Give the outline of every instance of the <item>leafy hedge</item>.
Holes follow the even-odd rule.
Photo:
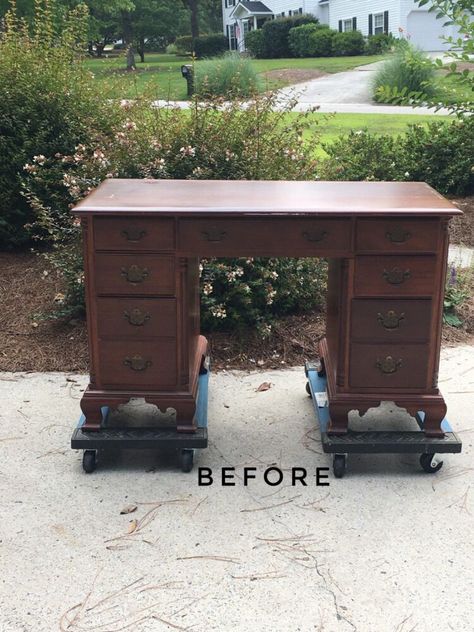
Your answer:
[[[266,21],[262,27],[263,39],[263,56],[266,58],[283,58],[292,56],[292,52],[289,45],[289,33],[292,28],[307,24],[316,24],[319,22],[313,15],[303,15],[281,18]]]
[[[365,50],[365,41],[364,37],[360,31],[347,31],[349,32],[336,33],[332,41],[332,52],[334,56],[355,56],[364,54]]]
[[[375,135],[366,130],[355,131],[324,147],[329,157],[323,164],[321,177],[331,180],[377,180],[400,181],[425,181],[441,193],[467,195],[474,193],[474,121],[473,117],[448,122],[435,121],[426,125],[411,125],[405,135],[396,138],[386,135]]]
[[[194,51],[197,57],[211,57],[220,55],[228,50],[228,40],[223,34],[211,34],[207,35],[203,35],[194,39]]]
[[[307,24],[301,26],[292,28],[289,33],[289,46],[293,53],[297,57],[324,57],[331,56],[332,52],[332,46],[333,38],[337,31],[332,30],[323,25],[315,24]]]

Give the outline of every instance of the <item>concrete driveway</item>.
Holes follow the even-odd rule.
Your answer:
[[[334,479],[330,472],[328,488],[315,486],[314,468],[329,466],[329,457],[323,455],[302,368],[264,373],[221,372],[211,377],[210,406],[210,447],[200,454],[197,465],[213,468],[215,485],[198,487],[197,471],[185,475],[175,468],[174,460],[150,452],[107,459],[92,476],[81,470],[81,454],[68,448],[72,428],[79,413],[79,399],[87,377],[61,374],[0,374],[0,503],[0,631],[5,632],[102,632],[180,630],[232,632],[354,632],[424,632],[472,630],[474,471],[472,464],[474,428],[472,408],[474,385],[474,358],[470,346],[442,350],[440,384],[447,399],[450,419],[465,444],[462,455],[445,455],[443,469],[434,476],[422,473],[415,455],[353,456],[345,479]],[[308,468],[308,486],[292,487],[288,478],[275,488],[264,483],[263,472],[271,464],[279,466],[287,477],[292,467]],[[236,467],[235,485],[223,487],[219,480],[222,467]],[[243,485],[243,467],[254,466],[257,478]],[[272,383],[269,391],[255,392],[262,382]]]

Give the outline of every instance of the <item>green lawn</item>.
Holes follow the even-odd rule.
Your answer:
[[[305,132],[306,138],[319,135],[321,144],[328,144],[334,141],[341,135],[346,135],[352,130],[369,129],[372,134],[386,134],[394,136],[405,133],[410,124],[426,124],[431,121],[438,120],[446,121],[453,120],[446,116],[422,115],[364,114],[339,114],[331,115],[315,113],[309,115],[309,120],[314,122],[314,126]],[[326,154],[323,149],[319,144],[315,152],[322,157]],[[294,113],[289,113],[284,116],[289,119],[298,115]]]
[[[103,82],[106,93],[111,96],[131,98],[145,92],[154,98],[178,100],[186,100],[186,83],[181,74],[181,64],[191,63],[189,58],[163,54],[148,54],[145,58],[145,64],[137,62],[137,72],[128,72],[124,71],[125,61],[123,56],[110,58],[86,60],[86,65],[96,76],[98,80]],[[274,70],[294,69],[317,70],[328,73],[333,73],[351,69],[358,66],[381,60],[383,56],[357,56],[351,57],[253,60],[252,63],[259,74]],[[263,89],[282,87],[286,83],[281,80],[264,80],[262,84]]]

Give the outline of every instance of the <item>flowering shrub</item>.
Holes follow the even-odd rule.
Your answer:
[[[113,109],[100,89],[78,59],[78,43],[84,39],[88,21],[87,9],[82,4],[59,19],[54,0],[45,0],[37,5],[37,11],[31,29],[11,11],[5,17],[4,30],[0,35],[0,247],[11,247],[27,241],[28,235],[23,226],[30,218],[31,210],[21,193],[22,176],[31,174],[40,166],[41,156],[49,157],[57,152],[66,154],[74,150],[75,146],[89,136],[89,129],[106,130],[113,122]]]
[[[221,99],[201,103],[197,98],[189,112],[167,107],[151,107],[148,100],[125,101],[116,107],[120,111],[110,132],[91,134],[86,142],[78,144],[72,152],[40,155],[25,165],[25,194],[37,217],[32,227],[37,240],[50,246],[46,257],[66,278],[67,284],[59,314],[70,314],[82,309],[82,263],[79,246],[80,230],[70,211],[71,207],[106,178],[245,179],[313,179],[319,166],[314,157],[315,134],[307,139],[304,133],[311,121],[305,114],[288,120],[284,113],[294,105],[289,102],[282,111],[275,112],[275,96],[256,96],[243,109],[239,102],[224,103]],[[280,261],[218,260],[204,263],[202,280],[203,322],[208,328],[228,323],[237,324],[256,323],[263,327],[278,313],[286,313],[316,305],[321,299],[320,283],[324,276],[324,264],[310,259],[302,261],[289,259]]]

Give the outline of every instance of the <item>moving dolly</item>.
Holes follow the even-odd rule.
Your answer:
[[[441,469],[443,462],[437,459],[436,453],[460,453],[462,449],[462,444],[459,438],[453,431],[447,419],[443,419],[442,426],[445,434],[443,438],[432,438],[426,437],[423,431],[424,412],[419,411],[416,416],[416,421],[420,429],[409,431],[356,431],[350,430],[344,435],[328,435],[329,415],[328,404],[326,392],[326,378],[323,366],[319,364],[305,363],[305,372],[307,379],[306,391],[312,398],[320,428],[322,445],[325,453],[333,454],[333,472],[336,478],[342,478],[346,470],[347,455],[351,453],[368,454],[391,453],[415,453],[420,454],[420,464],[423,470],[428,473],[435,473]]]
[[[116,451],[124,449],[162,449],[170,451],[176,450],[178,455],[180,468],[184,472],[192,471],[195,450],[206,448],[208,444],[207,419],[208,398],[209,370],[205,368],[199,378],[196,414],[197,422],[197,429],[195,433],[178,433],[174,428],[139,428],[107,427],[107,418],[110,412],[108,407],[102,407],[102,427],[100,431],[84,431],[82,427],[86,419],[83,414],[71,438],[71,449],[84,450],[82,463],[85,473],[91,473],[96,469],[100,453],[107,451]]]

